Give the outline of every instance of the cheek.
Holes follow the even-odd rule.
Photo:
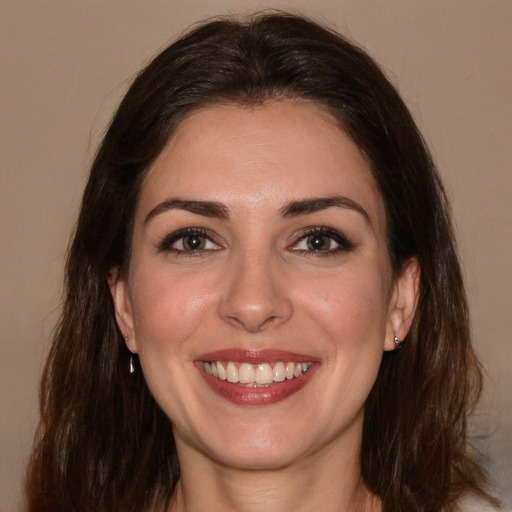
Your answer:
[[[182,276],[165,268],[147,265],[133,272],[132,304],[134,315],[135,335],[138,353],[146,382],[153,396],[173,423],[185,421],[192,403],[196,384],[190,376],[195,374],[189,370],[193,364],[191,353],[201,337],[196,334],[204,331],[204,323],[207,313],[211,310],[212,288],[205,277],[198,272],[194,275]]]
[[[331,413],[333,433],[340,425],[346,425],[358,416],[374,383],[382,360],[387,322],[387,303],[386,282],[382,279],[377,266],[373,270],[370,265],[366,269],[346,267],[346,270],[312,281],[307,288],[308,293],[302,285],[301,317],[301,332],[308,333],[310,342],[314,342],[323,359],[322,363],[324,367],[323,393],[316,398],[322,409]]]
[[[303,307],[307,309],[316,322],[321,326],[336,340],[342,340],[345,345],[359,345],[366,340],[384,333],[387,316],[387,291],[378,271],[350,272],[348,268],[347,271],[327,276],[323,279],[318,279],[309,285],[307,291],[301,294]]]
[[[185,339],[201,324],[206,312],[210,307],[213,296],[213,287],[202,274],[182,276],[160,269],[136,274],[134,281],[137,283],[132,294],[132,299],[135,329],[139,344],[154,343],[163,343],[169,347],[175,346]]]

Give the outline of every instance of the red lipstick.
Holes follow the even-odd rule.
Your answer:
[[[318,358],[310,355],[299,354],[288,351],[268,349],[260,350],[223,349],[204,354],[197,358],[197,361],[229,361],[244,362],[252,364],[271,363],[282,361],[303,362],[318,362]]]
[[[235,404],[255,406],[268,405],[282,401],[291,396],[303,388],[314,374],[319,365],[318,359],[312,356],[294,353],[287,351],[267,349],[263,350],[250,350],[226,349],[203,354],[196,361],[196,366],[211,389],[220,396]],[[276,382],[263,386],[248,386],[223,380],[207,373],[205,369],[204,363],[213,361],[247,363],[254,365],[267,363],[271,364],[279,362],[312,363],[311,367],[304,373],[297,377],[280,382]]]

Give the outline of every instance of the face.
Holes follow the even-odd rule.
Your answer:
[[[324,452],[326,447],[342,452],[359,444],[365,400],[375,380],[383,351],[394,349],[393,335],[404,338],[414,310],[416,276],[414,262],[399,277],[392,274],[387,248],[384,204],[362,154],[329,115],[308,103],[278,102],[251,109],[222,105],[199,110],[183,121],[147,175],[135,214],[132,257],[127,277],[110,282],[119,326],[128,339],[128,347],[139,355],[141,366],[151,392],[172,423],[179,453],[193,452],[227,465],[248,468],[278,467]]]

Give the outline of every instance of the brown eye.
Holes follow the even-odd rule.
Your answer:
[[[203,228],[185,228],[172,233],[164,238],[158,245],[158,249],[163,252],[169,251],[184,255],[186,254],[195,255],[205,253],[209,251],[221,250],[222,246],[213,240],[218,239],[215,234]]]
[[[187,250],[192,251],[201,250],[205,248],[206,242],[205,237],[201,235],[191,235],[182,238],[180,244],[182,246],[181,250]]]
[[[330,228],[315,228],[309,230],[302,235],[297,242],[290,246],[290,250],[299,252],[304,254],[324,256],[333,255],[339,252],[346,252],[354,249],[354,244],[344,235],[338,231]]]
[[[329,236],[319,234],[315,234],[307,237],[306,240],[307,246],[309,250],[316,251],[321,251],[328,250],[332,249],[333,241]]]

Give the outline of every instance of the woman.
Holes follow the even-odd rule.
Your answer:
[[[94,161],[67,263],[66,300],[42,383],[42,415],[28,477],[29,510],[158,511],[223,510],[430,511],[460,510],[462,497],[471,493],[485,497],[483,471],[468,453],[467,416],[481,389],[480,369],[470,344],[465,296],[444,192],[424,142],[397,91],[365,53],[334,33],[298,16],[258,15],[243,23],[230,19],[205,23],[166,49],[139,74],[118,109]]]

